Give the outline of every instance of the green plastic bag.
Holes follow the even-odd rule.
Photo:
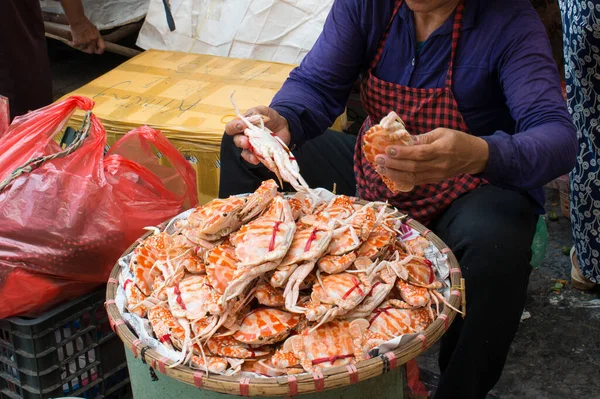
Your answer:
[[[537,223],[536,230],[531,247],[532,251],[531,265],[535,268],[539,268],[545,257],[549,238],[545,216],[540,216]]]

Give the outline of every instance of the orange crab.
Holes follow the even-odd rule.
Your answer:
[[[202,206],[198,207],[188,216],[187,220],[177,222],[176,226],[181,229],[181,234],[196,245],[206,246],[211,247],[210,242],[221,239],[239,228],[242,224],[239,215],[246,202],[240,197],[233,196],[223,199],[215,199]]]
[[[321,224],[327,224],[332,220],[344,220],[351,216],[356,211],[354,207],[355,199],[344,195],[338,195],[332,199],[329,203],[322,203],[314,209],[313,213],[303,216],[300,220],[303,224],[315,226]]]
[[[424,304],[431,304],[431,301],[435,302],[437,311],[439,314],[439,302],[443,302],[447,306],[458,313],[463,315],[463,312],[451,305],[442,294],[436,291],[445,285],[435,278],[435,271],[430,260],[423,257],[419,257],[412,255],[400,255],[396,251],[396,260],[390,262],[391,267],[396,273],[399,278],[396,284],[402,298],[410,304],[419,305]],[[430,313],[431,308],[428,306]]]
[[[131,279],[127,279],[123,284],[127,301],[127,309],[132,313],[136,314],[141,317],[146,317],[147,311],[147,307],[145,303],[146,297]]]
[[[161,291],[169,287],[179,283],[187,271],[191,273],[204,272],[204,265],[201,259],[196,256],[193,249],[189,247],[179,246],[172,246],[166,250],[166,257],[164,261],[159,261],[155,262],[154,267],[160,271],[162,275],[155,277],[154,291]]]
[[[348,319],[365,318],[369,316],[373,310],[381,304],[388,296],[393,289],[396,281],[396,275],[388,266],[388,261],[381,261],[371,270],[368,277],[372,282],[371,290],[367,294],[361,303],[345,315],[343,317]],[[360,257],[355,263],[359,269],[365,269],[371,262],[368,257]]]
[[[397,249],[390,258],[389,264],[399,277],[415,285],[428,288],[433,288],[438,289],[443,287],[443,283],[435,279],[435,270],[430,260],[426,258],[413,255],[409,255]]]
[[[253,194],[245,197],[231,196],[224,199],[217,198],[202,206],[196,208],[185,221],[179,221],[176,225],[187,239],[195,244],[211,248],[211,243],[236,231],[239,227],[253,219],[257,215],[263,212],[277,193],[277,185],[272,179],[263,182]]]
[[[242,371],[250,372],[267,377],[276,377],[287,374],[299,374],[304,372],[304,369],[298,365],[296,367],[280,368],[276,368],[273,364],[273,359],[281,359],[281,355],[279,355],[279,349],[277,352],[262,359],[253,360],[251,359],[247,359],[242,366]],[[289,357],[295,359],[291,361],[297,360],[294,355],[290,353]]]
[[[293,303],[297,301],[297,293],[300,286],[313,269],[315,264],[315,259],[319,259],[329,246],[333,235],[333,222],[327,223],[319,223],[316,225],[306,225],[299,223],[291,245],[286,255],[279,265],[273,275],[272,280],[276,286],[281,286],[285,281],[287,284],[283,295],[287,296],[290,292],[294,298]]]
[[[256,289],[255,296],[259,304],[266,306],[273,307],[280,307],[284,305],[283,289],[274,287],[266,281],[262,280],[257,284]]]
[[[238,260],[235,254],[235,248],[230,243],[226,242],[208,251],[205,256],[206,264],[206,271],[209,282],[218,293],[223,294],[231,281],[237,269],[237,264]]]
[[[272,344],[284,340],[301,319],[298,315],[286,312],[278,309],[268,308],[260,308],[253,311],[246,315],[243,320],[239,330],[233,336],[237,341],[248,344],[257,345],[261,345]]]
[[[380,121],[380,123],[371,127],[365,134],[363,139],[362,148],[363,153],[368,162],[371,163],[376,170],[378,166],[376,163],[375,157],[386,153],[386,148],[391,145],[415,145],[416,139],[408,133],[403,122],[396,113],[392,111]],[[383,175],[381,177],[387,187],[395,193],[412,191],[414,186],[407,184],[398,184]]]
[[[186,317],[190,320],[197,320],[204,317],[208,314],[217,315],[223,314],[224,309],[219,302],[221,296],[210,284],[207,275],[190,275],[183,278],[180,283],[168,288],[167,287],[168,302],[171,310],[176,317]]]
[[[289,204],[282,196],[276,196],[269,207],[262,216],[243,226],[240,230],[230,237],[231,242],[235,247],[235,254],[239,260],[233,281],[228,286],[223,295],[222,301],[223,303],[241,294],[248,285],[255,279],[276,268],[287,252],[292,242],[296,228]]]
[[[277,196],[263,215],[251,222],[245,225],[238,231],[230,237],[231,242],[235,247],[236,255],[240,262],[237,268],[249,268],[269,262],[279,262],[286,254],[292,242],[296,228],[291,212],[289,204],[282,196]]]
[[[293,217],[295,221],[297,221],[304,216],[308,215],[313,213],[315,207],[319,205],[319,200],[313,196],[311,196],[304,192],[298,192],[292,197],[288,199],[292,212]]]
[[[189,273],[200,274],[205,273],[205,265],[202,259],[198,256],[197,252],[199,248],[197,249],[192,246],[190,242],[181,235],[177,235],[173,237],[173,244],[167,253],[167,263],[171,263],[173,269],[179,270],[186,269]]]
[[[325,255],[317,261],[317,265],[321,271],[331,274],[343,272],[352,264],[357,257],[355,251],[369,237],[377,222],[377,215],[371,203],[361,207],[345,219],[334,219],[340,226],[333,233],[333,237]]]
[[[334,320],[321,326],[315,330],[308,328],[303,329],[300,333],[289,338],[284,342],[282,355],[273,357],[272,362],[275,367],[284,369],[298,363],[308,372],[318,371],[326,367],[340,366],[360,361],[364,359],[369,350],[384,342],[383,337],[376,333],[368,331],[369,322],[364,319],[357,319],[352,321],[342,320]]]
[[[403,241],[403,243],[406,247],[410,254],[423,258],[425,250],[430,246],[430,241],[424,237],[420,235],[413,239]]]
[[[214,373],[220,374],[224,373],[227,369],[229,364],[226,359],[220,357],[208,356],[203,356],[193,355],[190,359],[191,368]]]
[[[247,197],[243,198],[245,204],[239,213],[242,223],[247,223],[263,212],[269,205],[278,192],[278,184],[272,179],[263,181],[256,191]]]
[[[344,221],[346,223],[350,222],[361,242],[364,242],[369,236],[375,227],[378,221],[378,216],[376,212],[373,208],[374,204],[371,202],[361,207],[348,218]],[[384,216],[385,209],[383,209],[379,218]]]
[[[181,324],[175,317],[166,305],[157,304],[148,310],[148,319],[158,340],[171,349],[175,348],[179,349],[183,348],[186,335],[184,327]]]
[[[144,295],[149,296],[153,290],[154,279],[160,274],[160,271],[154,267],[156,262],[166,260],[167,250],[172,245],[172,237],[168,234],[164,232],[160,232],[157,228],[152,228],[154,234],[146,238],[139,246],[134,249],[130,264],[130,269],[134,276],[134,281],[136,285]]]
[[[123,288],[125,289],[125,296],[127,299],[127,309],[132,313],[134,313],[141,317],[146,317],[148,310],[145,302],[147,297],[140,290],[131,279],[127,279],[123,284]]]
[[[255,349],[249,345],[240,342],[231,336],[222,336],[218,337],[216,336],[211,338],[207,342],[207,347],[212,354],[214,355],[238,359],[256,358],[268,355],[272,351],[267,347]]]
[[[394,232],[384,226],[379,226],[374,229],[369,236],[366,241],[362,243],[362,244],[356,252],[357,257],[367,257],[374,261],[377,258],[383,258],[390,249],[396,236]]]
[[[440,311],[439,299],[443,296],[437,291],[423,287],[416,286],[401,279],[396,280],[396,287],[402,300],[411,306],[420,307],[425,307],[429,310],[431,318],[435,318],[431,308],[432,302],[435,303],[438,315]]]
[[[430,312],[426,307],[420,307],[416,308],[400,300],[389,299],[373,311],[369,319],[369,330],[379,334],[387,339],[391,339],[401,335],[422,332],[433,322]]]
[[[313,288],[310,302],[304,310],[297,307],[288,308],[289,311],[304,313],[308,321],[319,321],[318,325],[312,328],[317,328],[320,324],[325,323],[345,314],[355,308],[366,296],[370,292],[372,285],[366,273],[351,274],[346,272],[332,275],[325,275]]]
[[[306,225],[298,223],[291,245],[279,266],[283,267],[308,261],[312,259],[318,259],[327,250],[333,236],[333,222],[325,223],[316,226]]]
[[[277,349],[271,358],[271,363],[276,369],[281,370],[287,370],[295,367],[300,365],[298,357],[295,355],[291,349],[291,344],[287,344],[289,350],[285,350],[282,346]]]

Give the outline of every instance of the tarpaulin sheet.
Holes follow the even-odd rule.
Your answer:
[[[146,19],[138,37],[137,45],[145,49],[164,49],[232,57],[299,64],[314,44],[321,32],[327,16],[333,4],[333,0],[170,0],[170,8],[175,24],[175,30],[171,31],[167,22],[163,0],[151,0]]]
[[[106,30],[115,28],[142,20],[145,16],[149,6],[150,0],[82,0],[84,11],[89,20],[100,30]],[[43,11],[59,14],[65,14],[58,0],[39,0]]]

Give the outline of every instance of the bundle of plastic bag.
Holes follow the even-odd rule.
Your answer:
[[[144,227],[157,225],[189,208],[197,205],[196,177],[193,168],[177,150],[160,132],[145,126],[129,132],[104,155],[106,134],[99,120],[89,112],[80,133],[72,145],[63,149],[54,140],[77,108],[90,111],[95,103],[84,97],[71,97],[63,101],[16,118],[0,140],[0,298],[0,318],[16,315],[35,315],[54,306],[60,302],[80,296],[106,282],[113,266],[120,256],[144,231]]]

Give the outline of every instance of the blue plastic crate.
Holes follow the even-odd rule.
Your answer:
[[[21,399],[44,399],[68,396],[87,398],[110,398],[119,399],[132,397],[124,349],[121,340],[111,329],[104,306],[105,294],[105,287],[101,287],[97,291],[60,306],[35,319],[28,319],[18,317],[0,320],[0,398]]]

